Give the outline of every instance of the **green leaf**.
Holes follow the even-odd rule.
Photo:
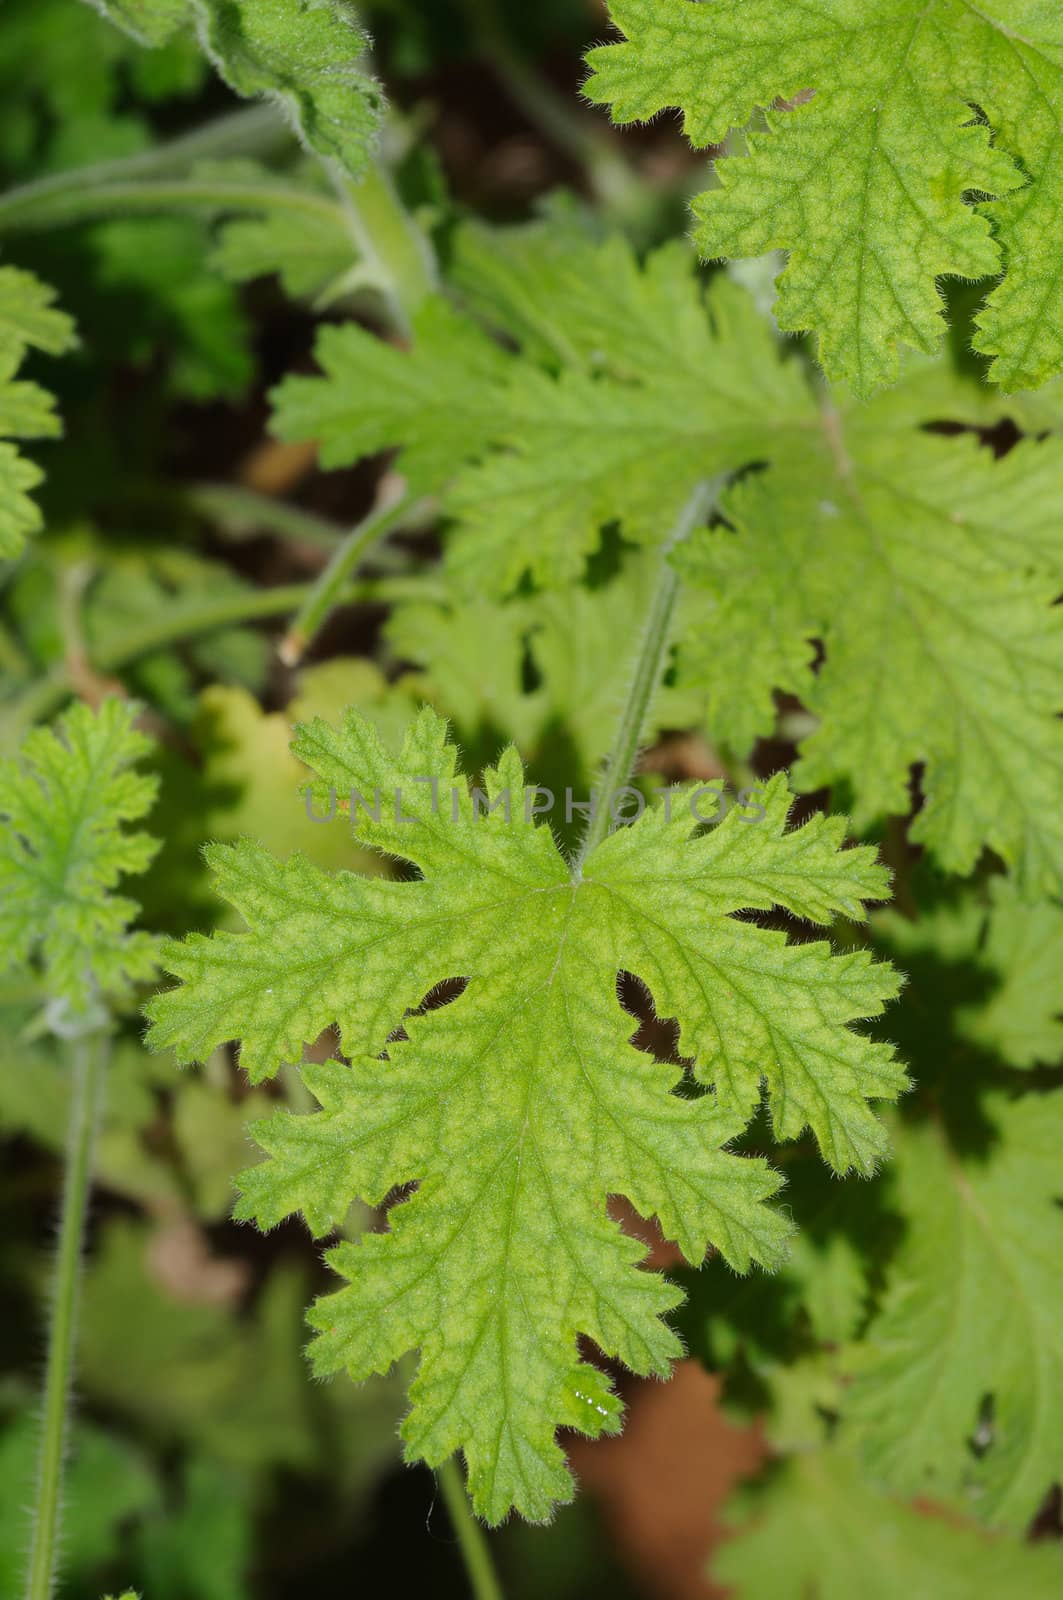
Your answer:
[[[189,0],[88,0],[89,4],[140,44],[153,47],[166,43],[176,31],[189,21]]]
[[[280,102],[308,148],[356,176],[364,167],[374,145],[383,107],[381,90],[366,68],[365,58],[369,43],[350,0],[191,0],[203,45],[225,82],[242,97],[265,96]]]
[[[72,321],[54,307],[54,293],[32,274],[5,265],[0,268],[0,558],[11,559],[21,552],[27,536],[39,530],[42,518],[29,493],[42,482],[42,472],[5,441],[10,438],[56,438],[62,431],[50,396],[35,384],[14,379],[29,347],[54,355],[62,354],[76,342]]]
[[[760,1486],[741,1491],[727,1506],[729,1519],[743,1521],[714,1557],[710,1576],[743,1600],[851,1600],[856,1593],[870,1600],[973,1600],[973,1596],[1024,1596],[1031,1600],[1052,1600],[1063,1582],[1063,1561],[1057,1548],[992,1537],[888,1497],[863,1480],[854,1462],[840,1451],[823,1449],[792,1455]]]
[[[369,852],[357,850],[343,819],[314,820],[301,789],[309,774],[290,750],[292,723],[331,709],[357,704],[368,718],[400,731],[415,708],[412,696],[399,687],[389,685],[371,661],[335,660],[310,669],[302,675],[299,698],[282,712],[263,713],[257,701],[246,690],[214,685],[203,692],[193,736],[202,759],[206,791],[201,814],[197,818],[197,844],[209,839],[231,841],[244,836],[266,845],[276,856],[287,857],[297,850],[320,866],[373,872],[383,864]]]
[[[274,393],[274,430],[284,439],[319,439],[321,465],[337,468],[395,445],[404,445],[403,469],[425,491],[445,483],[458,462],[486,447],[498,422],[496,409],[509,366],[506,356],[478,327],[441,300],[429,300],[416,317],[416,353],[403,353],[354,323],[326,326],[318,335],[315,354],[325,377],[288,377]],[[446,393],[447,405],[439,405],[440,393]]]
[[[74,329],[69,317],[54,307],[54,293],[32,274],[10,266],[0,267],[0,360],[18,364],[27,348],[32,347],[53,355],[63,354],[74,343]]]
[[[791,251],[775,310],[783,329],[818,331],[821,361],[830,378],[845,378],[862,397],[897,377],[899,344],[931,351],[943,332],[936,277],[1003,277],[980,315],[979,349],[995,358],[991,376],[1008,391],[1036,387],[1063,368],[1063,278],[1058,217],[1063,206],[1063,170],[1058,135],[1063,106],[1063,27],[1057,7],[1042,0],[936,0],[883,0],[872,6],[841,0],[796,8],[782,0],[611,0],[610,11],[627,41],[591,51],[590,99],[611,105],[616,122],[644,120],[671,106],[682,109],[686,133],[697,146],[720,144],[757,114],[746,155],[717,162],[717,185],[695,201],[698,247],[706,258],[757,256],[779,247]]]
[[[78,1012],[89,1010],[100,992],[121,992],[131,981],[147,977],[154,968],[155,942],[149,935],[128,930],[138,907],[112,892],[122,876],[143,872],[156,852],[157,843],[144,833],[125,831],[123,825],[142,818],[154,801],[155,781],[131,769],[150,748],[149,741],[133,729],[136,708],[109,697],[95,714],[82,704],[75,705],[52,729],[36,728],[25,737],[18,755],[0,762],[0,970],[19,969],[39,958],[48,995]]]
[[[4,10],[5,51],[0,70],[0,151],[7,175],[29,180],[132,155],[152,142],[152,130],[146,107],[172,96],[196,95],[209,69],[192,34],[179,34],[159,49],[144,51],[131,37],[105,22],[95,9],[65,0],[7,0]]]
[[[120,296],[133,313],[126,337],[128,359],[145,369],[158,362],[160,345],[169,353],[169,378],[177,392],[196,400],[237,395],[247,388],[254,371],[250,350],[251,329],[232,287],[209,269],[207,232],[201,222],[180,216],[111,221],[94,226],[91,237],[101,291]]]
[[[418,1346],[423,1355],[404,1432],[409,1453],[435,1463],[464,1448],[478,1509],[495,1522],[513,1505],[535,1520],[572,1491],[553,1432],[561,1424],[594,1434],[617,1427],[618,1402],[603,1377],[575,1356],[578,1332],[637,1371],[664,1373],[680,1346],[658,1319],[677,1295],[655,1275],[631,1271],[645,1251],[606,1217],[606,1197],[621,1192],[697,1262],[710,1241],[736,1269],[780,1260],[788,1226],[762,1204],[778,1183],[761,1161],[739,1159],[721,1148],[743,1127],[767,1078],[780,1139],[811,1124],[833,1164],[871,1168],[884,1144],[865,1097],[893,1097],[905,1081],[890,1052],[847,1029],[846,1022],[878,1013],[896,988],[891,972],[860,953],[833,957],[825,943],[795,945],[732,914],[776,905],[820,923],[886,894],[886,877],[868,849],[841,850],[844,821],[819,817],[788,833],[786,782],[777,778],[763,793],[764,820],[752,827],[735,811],[701,837],[683,795],[603,842],[574,879],[548,828],[527,820],[522,766],[511,749],[485,777],[483,795],[497,808],[478,818],[441,718],[423,711],[396,760],[353,712],[338,731],[319,721],[300,731],[293,749],[330,786],[380,804],[380,821],[357,804],[356,836],[421,868],[419,881],[389,882],[321,873],[296,857],[284,867],[249,844],[210,853],[221,891],[239,908],[249,931],[170,946],[166,962],[184,984],[151,1002],[151,1042],[191,1059],[240,1037],[244,1067],[257,1082],[336,1022],[350,1067],[335,1061],[302,1069],[322,1112],[274,1119],[256,1134],[274,1159],[244,1175],[239,1213],[267,1227],[299,1209],[317,1233],[342,1220],[356,1196],[378,1205],[396,1184],[418,1180],[417,1195],[393,1210],[391,1232],[339,1247],[330,1259],[351,1285],[314,1309],[316,1369],[366,1377]],[[716,1093],[692,1099],[671,1093],[681,1075],[630,1046],[634,1020],[618,1004],[615,984],[624,970],[648,982],[660,1015],[679,1018],[679,1048]],[[452,1004],[410,1016],[442,982],[469,980]]]
[[[973,966],[984,980],[985,994],[957,1009],[951,1023],[956,1035],[997,1060],[1019,1069],[1055,1065],[1063,1055],[1063,908],[1052,902],[1026,904],[1008,879],[994,878],[988,884],[988,902],[972,894],[925,908],[914,922],[892,912],[875,917],[876,930],[903,966],[924,957]],[[932,1003],[940,1007],[941,995],[935,991]]]
[[[257,218],[233,220],[223,225],[210,259],[212,267],[234,282],[241,282],[276,273],[287,293],[294,298],[313,298],[351,269],[353,245],[350,235],[338,219],[301,213],[297,215],[276,210]]]
[[[487,309],[502,331],[526,342],[526,350],[510,354],[444,301],[429,301],[414,319],[414,347],[402,352],[352,324],[322,330],[316,352],[325,377],[289,377],[274,394],[276,431],[285,439],[319,439],[324,466],[342,466],[389,447],[402,446],[401,467],[421,492],[443,492],[443,509],[455,522],[448,548],[449,568],[467,593],[507,592],[528,572],[545,587],[578,579],[604,525],[617,521],[633,543],[658,544],[703,479],[763,458],[775,444],[815,427],[815,411],[799,366],[782,360],[777,343],[745,292],[722,279],[706,295],[682,246],[666,246],[641,265],[622,238],[599,245],[573,240],[574,264],[546,280],[559,298],[534,302],[525,276],[511,274],[506,255],[495,267]],[[589,317],[587,284],[608,285],[604,309]]]
[[[903,1129],[893,1170],[906,1227],[903,1244],[888,1268],[884,1301],[863,1345],[850,1356],[853,1378],[845,1404],[844,1435],[877,1479],[903,1492],[959,1502],[985,1522],[1022,1531],[1033,1518],[1059,1471],[1058,1447],[1063,1425],[1063,1284],[1059,1271],[1063,1242],[1059,1153],[1063,1129],[1063,1091],[1012,1098],[999,1090],[983,1097],[977,1122],[947,1137],[936,1119]]]
[[[94,578],[84,595],[83,626],[90,659],[102,658],[124,640],[141,638],[148,620],[164,610],[169,619],[187,617],[190,635],[182,648],[130,650],[123,676],[139,695],[174,721],[189,722],[197,711],[196,672],[259,689],[266,676],[269,648],[262,634],[247,627],[217,628],[204,633],[197,626],[203,606],[249,594],[249,586],[228,567],[187,550],[155,543],[124,548],[90,539],[77,547],[76,556],[93,564]],[[61,600],[62,572],[55,604]]]
[[[168,1516],[146,1520],[137,1531],[137,1541],[143,1564],[146,1592],[153,1600],[184,1600],[191,1595],[197,1600],[246,1600],[250,1592],[246,1577],[253,1555],[253,1528],[246,1486],[208,1459],[194,1460],[185,1469],[181,1505]]]
[[[387,640],[398,659],[424,667],[425,671],[402,681],[455,723],[463,746],[487,733],[510,738],[524,751],[538,755],[551,740],[579,756],[578,771],[565,773],[572,780],[589,775],[606,751],[616,707],[616,683],[601,669],[618,639],[638,636],[656,555],[645,551],[625,551],[621,570],[607,583],[591,590],[579,584],[501,603],[454,593],[448,600],[409,602],[395,606],[385,626]],[[653,706],[651,731],[688,728],[703,719],[703,694],[664,687]],[[524,683],[529,661],[539,681],[529,692]]]
[[[204,50],[227,85],[243,98],[265,97],[279,102],[307,148],[357,176],[363,169],[375,143],[383,106],[382,91],[367,69],[365,59],[369,41],[349,0],[89,0],[96,8],[144,45],[157,46],[194,26]]]
[[[805,791],[844,780],[853,793],[856,827],[910,810],[909,769],[919,761],[925,802],[910,831],[950,871],[967,873],[987,845],[1018,871],[1026,893],[1051,892],[1063,884],[1063,824],[1056,798],[1063,779],[1063,749],[1057,713],[1063,703],[1063,616],[1054,605],[1063,572],[1063,448],[1057,440],[1022,443],[1000,464],[973,437],[945,438],[911,430],[894,395],[866,407],[824,411],[823,433],[798,456],[783,451],[773,469],[742,481],[723,505],[734,531],[699,533],[681,554],[683,571],[705,597],[680,662],[680,680],[706,692],[710,732],[743,752],[774,724],[772,689],[796,694],[821,724],[803,743],[793,779]],[[811,665],[813,639],[822,642],[826,660],[814,674]]]
[[[180,1151],[181,1167],[197,1216],[207,1222],[223,1222],[231,1210],[233,1199],[233,1174],[246,1158],[248,1125],[271,1110],[272,1104],[264,1091],[257,1091],[237,1102],[197,1078],[184,1082],[174,1102],[172,1120],[174,1142]]]

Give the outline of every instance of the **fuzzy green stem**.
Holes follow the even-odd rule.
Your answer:
[[[362,269],[367,272],[385,302],[395,331],[406,338],[411,334],[411,320],[421,303],[439,287],[438,265],[429,239],[405,208],[389,174],[380,162],[372,163],[358,180],[352,180],[335,168],[331,169],[335,190]]]
[[[39,215],[45,225],[54,214],[56,222],[66,220],[63,214],[71,196],[84,196],[86,206],[88,193],[136,183],[147,188],[151,180],[185,174],[198,162],[245,156],[260,156],[291,142],[290,130],[274,107],[254,106],[215,119],[198,129],[134,155],[74,168],[16,187],[0,198],[0,216],[14,219],[13,226],[36,226]]]
[[[0,233],[56,227],[108,218],[191,210],[207,214],[234,212],[260,213],[279,210],[320,217],[342,224],[347,220],[340,206],[326,195],[282,183],[249,183],[209,178],[153,178],[93,183],[90,168],[61,185],[35,184],[15,189],[0,198]]]
[[[684,540],[705,520],[715,499],[717,484],[703,482],[693,491],[662,550],[658,576],[632,672],[631,679],[607,763],[596,791],[593,813],[573,868],[573,876],[578,882],[585,862],[593,850],[608,836],[613,824],[612,801],[628,783],[634,770],[646,724],[665,669],[679,587],[679,575],[669,558],[671,551]]]
[[[484,1530],[472,1511],[456,1456],[450,1456],[439,1469],[437,1476],[452,1526],[458,1541],[469,1582],[472,1600],[504,1600]]]
[[[235,540],[261,532],[332,552],[345,536],[344,527],[303,508],[236,484],[204,482],[190,486],[180,497],[186,505]]]
[[[236,484],[203,482],[179,492],[178,501],[215,525],[222,533],[235,540],[258,534],[265,534],[307,545],[331,554],[350,537],[348,528],[306,509]],[[415,563],[411,553],[397,546],[374,553],[373,566],[378,575],[407,570]],[[401,520],[406,531],[419,531],[433,502],[425,500],[410,508]],[[0,633],[0,659],[5,641]]]
[[[277,651],[285,665],[294,666],[300,661],[331,612],[340,601],[357,565],[373,545],[401,524],[419,521],[428,502],[412,503],[403,484],[395,493],[383,497],[380,503],[344,538],[306,596]]]
[[[26,1594],[28,1600],[51,1600],[57,1567],[62,1482],[67,1432],[67,1408],[73,1369],[81,1259],[86,1214],[91,1181],[92,1155],[106,1059],[107,1036],[99,1032],[73,1040],[73,1089],[68,1152],[47,1361],[44,1409],[35,1521]]]
[[[165,611],[114,638],[93,653],[87,665],[98,674],[114,673],[146,654],[222,628],[264,620],[295,610],[309,594],[313,584],[291,584],[207,600],[181,611]],[[0,724],[6,737],[12,737],[21,729],[52,714],[74,690],[71,676],[65,664],[58,664],[14,699],[0,705]],[[398,575],[392,578],[371,579],[351,584],[335,599],[335,604],[388,604],[415,599],[439,600],[443,594],[442,586],[430,576]]]
[[[281,615],[299,606],[313,585],[290,584],[208,600],[183,612],[164,613],[121,636],[111,644],[101,646],[94,655],[91,664],[99,672],[111,672],[137,658],[185,639],[223,628]],[[341,593],[336,603],[393,603],[396,599],[422,598],[439,593],[439,585],[429,580],[397,577],[393,579],[370,580],[351,585]]]

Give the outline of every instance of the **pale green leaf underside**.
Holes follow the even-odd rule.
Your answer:
[[[600,245],[564,233],[570,264],[536,284],[511,270],[511,246],[503,238],[495,257],[482,239],[461,280],[492,322],[523,343],[519,355],[508,354],[473,321],[442,300],[428,303],[415,319],[413,350],[400,351],[353,324],[323,329],[316,350],[324,377],[289,377],[275,392],[275,429],[285,439],[319,439],[324,466],[342,466],[385,448],[402,447],[401,468],[422,491],[443,493],[443,509],[453,521],[446,554],[451,573],[470,592],[508,592],[528,570],[543,587],[579,579],[606,523],[618,522],[633,542],[660,543],[700,481],[763,457],[774,438],[815,425],[810,398],[798,365],[782,361],[776,341],[744,292],[721,280],[706,297],[683,246],[665,246],[642,266],[619,237]],[[606,285],[607,309],[588,314],[588,284]],[[530,230],[528,247],[543,254],[552,230]]]
[[[862,1477],[858,1464],[841,1451],[821,1450],[791,1456],[762,1491],[743,1492],[728,1508],[728,1522],[739,1524],[714,1557],[711,1576],[745,1600],[850,1600],[857,1594],[864,1600],[965,1600],[1023,1595],[1024,1600],[1052,1600],[1063,1584],[1063,1559],[1051,1543],[1033,1546],[1014,1540],[990,1537],[970,1527],[959,1526],[881,1493]]]
[[[1057,800],[1063,781],[1063,746],[1057,713],[1063,704],[1063,617],[1054,603],[1063,569],[1063,452],[1057,440],[1024,443],[1000,464],[973,439],[946,439],[890,426],[896,395],[844,413],[825,412],[822,442],[737,486],[724,506],[735,530],[700,533],[684,557],[685,570],[704,607],[692,595],[681,679],[706,690],[710,730],[743,751],[773,724],[772,690],[796,693],[820,721],[802,745],[793,778],[805,790],[844,780],[852,790],[857,826],[909,810],[911,764],[921,762],[924,802],[911,831],[951,871],[970,872],[986,844],[1017,870],[1026,892],[1056,892],[1063,881],[1063,822]],[[823,643],[826,658],[817,673],[810,669],[814,639]]]
[[[152,805],[156,781],[132,770],[132,764],[149,750],[149,742],[132,728],[135,707],[109,697],[95,714],[80,703],[59,720],[56,729],[36,728],[24,738],[18,755],[0,764],[0,969],[11,971],[39,958],[48,995],[78,1012],[91,1006],[98,993],[119,991],[132,979],[146,977],[153,970],[154,940],[128,930],[137,906],[112,892],[122,876],[143,872],[157,849],[156,842],[141,832],[125,832],[122,825],[140,819]]]
[[[336,162],[353,176],[362,171],[375,142],[382,109],[382,93],[366,67],[367,38],[351,0],[88,0],[100,12],[146,46],[160,46],[181,29],[196,29],[203,47],[225,83],[244,98],[266,97],[280,103],[309,149]]]
[[[699,839],[681,796],[599,846],[575,882],[547,827],[525,823],[521,763],[510,751],[486,780],[489,798],[512,801],[476,821],[441,718],[426,710],[411,728],[400,758],[387,754],[365,720],[349,713],[339,732],[319,721],[300,731],[294,749],[328,785],[382,802],[379,824],[359,805],[357,836],[417,864],[424,877],[409,883],[321,873],[297,858],[282,867],[251,845],[213,852],[220,890],[240,909],[249,931],[170,947],[167,963],[184,984],[152,1002],[152,1040],[192,1059],[235,1037],[251,1077],[264,1077],[334,1022],[350,1062],[303,1069],[322,1112],[276,1119],[255,1134],[274,1159],[244,1175],[241,1212],[268,1227],[296,1209],[321,1233],[343,1218],[355,1196],[378,1204],[395,1185],[418,1180],[416,1196],[391,1211],[391,1230],[339,1248],[332,1261],[350,1285],[314,1309],[316,1364],[365,1377],[418,1346],[423,1354],[404,1431],[410,1451],[434,1463],[462,1447],[479,1509],[495,1521],[513,1505],[535,1519],[571,1490],[553,1430],[562,1423],[594,1433],[615,1425],[618,1406],[607,1385],[575,1355],[580,1332],[639,1371],[664,1372],[679,1346],[658,1319],[675,1296],[657,1277],[632,1270],[644,1252],[607,1219],[606,1197],[622,1192],[696,1262],[710,1242],[738,1269],[779,1261],[788,1226],[763,1204],[778,1182],[761,1162],[738,1159],[721,1148],[747,1121],[767,1080],[778,1137],[792,1138],[810,1123],[832,1163],[869,1170],[883,1154],[882,1132],[865,1099],[893,1097],[905,1081],[890,1052],[849,1030],[848,1022],[876,1014],[896,989],[892,972],[861,953],[834,957],[823,943],[795,945],[732,914],[777,904],[820,923],[886,893],[885,877],[868,850],[842,850],[843,822],[820,817],[786,833],[787,789],[780,778],[765,793],[766,820],[744,825],[735,812]],[[714,1093],[690,1100],[671,1093],[678,1074],[630,1046],[634,1023],[617,1002],[616,982],[624,970],[646,981],[660,1015],[679,1018],[679,1047]],[[444,1008],[409,1016],[443,980],[468,981]],[[395,787],[414,823],[396,823]]]
[[[818,332],[822,364],[831,378],[845,378],[862,397],[896,378],[898,345],[931,350],[943,331],[935,278],[947,274],[971,278],[1004,275],[979,317],[979,348],[995,358],[991,375],[1007,390],[1037,387],[1063,368],[1063,12],[1041,0],[816,0],[797,6],[782,0],[611,0],[610,11],[625,40],[590,52],[589,98],[611,105],[615,120],[630,123],[678,106],[689,137],[699,146],[721,143],[762,109],[766,131],[749,134],[747,155],[717,162],[718,185],[696,201],[697,243],[704,257],[756,257],[778,247],[791,252],[775,308],[782,327]]]
[[[15,378],[27,350],[33,347],[53,356],[63,353],[74,344],[73,324],[67,316],[54,307],[54,293],[32,274],[7,265],[0,267],[0,558],[12,559],[22,551],[26,537],[40,529],[40,512],[30,496],[43,479],[38,466],[22,457],[11,439],[56,438],[62,431],[51,396],[35,384]]]

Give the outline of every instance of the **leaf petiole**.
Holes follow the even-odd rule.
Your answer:
[[[679,588],[679,574],[669,559],[671,551],[686,539],[709,514],[720,487],[719,481],[702,482],[693,490],[661,552],[659,574],[635,660],[627,693],[607,762],[596,790],[598,799],[573,867],[573,879],[579,882],[586,859],[611,831],[612,816],[611,799],[626,785],[634,769],[649,714],[664,672]]]
[[[438,1469],[437,1478],[465,1565],[473,1600],[503,1600],[503,1593],[496,1573],[487,1539],[482,1527],[472,1510],[462,1479],[456,1456],[452,1455]]]

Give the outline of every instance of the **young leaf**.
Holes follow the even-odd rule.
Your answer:
[[[814,427],[814,409],[799,367],[783,361],[775,340],[747,294],[723,279],[705,295],[682,246],[665,246],[640,267],[628,244],[614,237],[601,245],[571,245],[581,274],[555,275],[559,298],[536,315],[525,280],[518,276],[507,297],[505,259],[495,273],[490,309],[503,330],[528,343],[525,352],[507,355],[473,320],[440,301],[429,301],[414,320],[414,348],[402,352],[352,324],[323,329],[316,349],[325,377],[288,377],[275,393],[275,429],[285,439],[318,438],[324,466],[341,466],[388,447],[402,446],[401,468],[422,493],[444,490],[444,509],[456,522],[447,553],[452,572],[469,592],[507,592],[527,570],[545,587],[577,579],[605,524],[616,521],[632,542],[655,543],[705,478],[762,458],[786,435]],[[616,304],[574,332],[587,304],[587,283],[607,284]]]
[[[749,155],[717,163],[718,183],[695,203],[698,248],[707,257],[760,255],[778,247],[791,251],[775,310],[782,328],[818,331],[821,361],[830,378],[845,378],[862,397],[897,378],[898,344],[933,350],[943,329],[935,279],[945,273],[970,278],[1004,276],[980,316],[979,348],[995,358],[991,376],[1007,390],[1037,387],[1063,368],[1063,278],[1058,269],[1063,182],[1058,133],[1063,103],[1063,23],[1058,7],[1035,0],[936,0],[881,0],[874,5],[828,0],[809,8],[774,0],[611,0],[610,11],[627,41],[591,51],[590,98],[611,105],[618,123],[650,118],[667,107],[681,107],[686,131],[696,146],[719,144],[761,109],[766,131],[749,134]]]
[[[41,524],[40,513],[28,494],[43,480],[39,468],[21,456],[9,438],[56,438],[62,430],[50,396],[36,384],[14,378],[30,346],[56,356],[69,349],[76,341],[71,319],[54,307],[54,293],[31,274],[7,265],[0,268],[0,558],[11,559],[20,553],[27,535],[36,532]]]
[[[396,1183],[419,1181],[417,1195],[392,1211],[392,1231],[334,1251],[331,1261],[351,1285],[315,1308],[315,1365],[365,1378],[416,1346],[423,1354],[405,1434],[409,1452],[435,1463],[464,1448],[477,1506],[492,1521],[515,1507],[538,1519],[571,1490],[553,1432],[561,1424],[596,1433],[617,1427],[618,1403],[601,1375],[575,1357],[579,1332],[638,1371],[665,1372],[679,1345],[657,1319],[677,1298],[657,1277],[632,1271],[643,1250],[606,1218],[606,1197],[620,1191],[697,1262],[711,1242],[736,1269],[780,1260],[787,1224],[761,1204],[778,1185],[764,1164],[722,1150],[746,1122],[767,1077],[781,1139],[811,1123],[832,1163],[871,1168],[884,1147],[865,1097],[892,1097],[905,1082],[889,1051],[847,1030],[846,1022],[878,1013],[896,988],[891,971],[861,953],[834,957],[824,943],[795,945],[732,914],[774,904],[821,923],[886,894],[886,877],[868,849],[842,851],[843,821],[817,818],[787,833],[788,792],[781,778],[766,788],[763,820],[751,826],[735,812],[701,838],[685,798],[646,814],[593,851],[575,880],[546,828],[529,819],[522,769],[513,750],[486,777],[481,806],[459,780],[444,721],[425,710],[411,728],[399,758],[387,754],[365,720],[349,713],[339,732],[318,721],[300,731],[293,748],[328,786],[358,792],[356,836],[416,864],[424,877],[404,883],[325,875],[297,858],[282,867],[250,843],[211,853],[221,890],[242,912],[249,931],[170,946],[166,962],[184,984],[151,1002],[151,1041],[191,1059],[239,1037],[244,1067],[257,1082],[335,1022],[350,1061],[302,1069],[322,1112],[274,1119],[258,1136],[274,1159],[244,1175],[239,1213],[268,1227],[298,1209],[316,1232],[328,1232],[358,1197],[379,1205]],[[646,979],[661,1014],[679,1017],[679,1046],[716,1094],[685,1100],[672,1093],[678,1074],[631,1047],[632,1022],[616,1001],[617,975],[626,969]],[[444,980],[469,980],[458,1000],[418,1017],[407,1015]]]
[[[24,738],[19,754],[0,763],[0,970],[11,971],[39,957],[48,994],[77,1013],[89,1010],[99,993],[121,992],[130,981],[147,977],[154,969],[155,941],[147,934],[128,931],[137,906],[112,892],[121,876],[143,872],[156,852],[156,842],[142,832],[125,832],[122,825],[142,818],[154,799],[156,781],[130,769],[150,748],[149,741],[133,730],[135,707],[109,697],[95,714],[79,703],[58,721],[56,731],[37,727]]]
[[[1063,702],[1063,616],[1055,606],[1062,568],[1063,449],[1057,440],[1023,443],[1000,464],[971,437],[950,440],[897,426],[897,400],[889,395],[868,407],[826,412],[819,443],[740,483],[724,503],[735,532],[700,532],[681,554],[685,575],[706,599],[680,662],[681,680],[705,690],[711,732],[743,750],[773,723],[772,689],[794,692],[821,721],[803,744],[793,779],[807,791],[844,779],[854,792],[856,827],[910,810],[909,768],[920,761],[925,799],[911,831],[951,871],[969,873],[987,844],[1017,870],[1028,893],[1053,892],[1063,881],[1063,824],[1056,799],[1063,776],[1059,710]],[[825,646],[825,663],[814,675],[810,662],[815,637]]]
[[[962,1501],[984,1521],[1022,1531],[1030,1522],[1059,1473],[1059,1441],[1063,1427],[1063,1284],[1059,1271],[1063,1240],[1059,1151],[1063,1128],[1063,1093],[1027,1094],[1017,1101],[998,1091],[984,1097],[980,1122],[958,1149],[935,1120],[904,1129],[893,1170],[906,1226],[903,1245],[889,1267],[884,1305],[852,1359],[854,1378],[845,1403],[845,1436],[878,1479],[905,1493]]]
[[[245,99],[264,96],[280,103],[309,149],[340,164],[351,176],[360,173],[374,144],[382,109],[381,90],[364,65],[369,41],[349,0],[89,0],[97,9],[145,45],[158,46],[183,29],[195,26],[204,49],[225,82]]]
[[[857,1464],[840,1450],[821,1449],[792,1454],[764,1485],[742,1491],[728,1506],[728,1515],[743,1521],[715,1556],[710,1575],[743,1600],[846,1600],[858,1593],[866,1600],[972,1600],[976,1596],[1024,1596],[1026,1600],[1052,1600],[1063,1583],[1063,1562],[1057,1549],[992,1537],[925,1512],[881,1493],[861,1477]]]
[[[365,59],[369,41],[349,0],[209,0],[191,0],[203,45],[225,82],[243,97],[264,96],[279,101],[310,150],[335,161],[354,177],[362,171],[376,140],[383,104],[381,90],[366,68]]]

